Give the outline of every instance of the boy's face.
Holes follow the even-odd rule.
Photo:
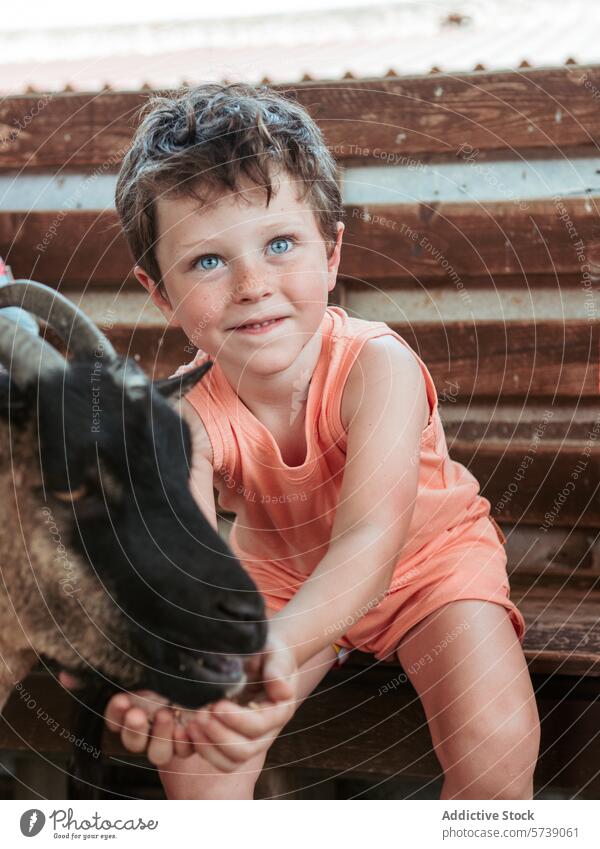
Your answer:
[[[226,193],[200,208],[194,198],[158,199],[156,211],[157,234],[156,257],[163,276],[167,298],[160,294],[154,283],[138,265],[135,269],[136,277],[152,295],[153,300],[171,324],[182,327],[190,341],[202,350],[237,369],[248,369],[257,374],[267,374],[288,368],[319,328],[327,305],[327,295],[335,286],[344,226],[339,221],[336,245],[330,257],[312,211],[306,203],[298,201],[295,183],[285,173],[273,176],[274,193],[267,208],[265,190],[248,183],[243,186],[242,196]],[[272,317],[282,318],[263,333],[254,333],[234,328],[243,323],[260,321]]]

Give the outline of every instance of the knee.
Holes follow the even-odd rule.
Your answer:
[[[474,795],[469,798],[498,799],[530,799],[533,791],[533,777],[539,753],[540,741],[540,727],[537,709],[534,701],[532,706],[522,707],[512,713],[492,710],[467,723],[445,740],[441,739],[436,749],[447,779],[454,785],[471,789]]]

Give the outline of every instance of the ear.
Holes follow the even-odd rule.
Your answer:
[[[343,222],[337,222],[337,233],[335,245],[330,256],[328,258],[328,291],[331,292],[335,286],[337,278],[337,274],[341,256],[342,239],[345,226]]]
[[[175,397],[176,399],[180,398],[192,389],[209,370],[214,363],[210,360],[197,367],[184,372],[177,376],[152,382],[152,388],[158,390],[162,396],[166,398]]]
[[[141,266],[137,265],[134,268],[134,275],[150,295],[153,303],[161,312],[169,324],[176,327],[181,325],[178,319],[174,319],[174,311],[167,294],[162,292],[157,284],[144,270]]]

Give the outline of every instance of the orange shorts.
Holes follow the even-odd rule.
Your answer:
[[[338,665],[342,662],[344,653],[338,649],[358,649],[382,659],[393,653],[406,633],[428,615],[450,602],[465,599],[485,600],[502,605],[508,611],[519,641],[523,642],[525,631],[525,619],[509,597],[509,584],[506,566],[505,538],[495,520],[487,514],[446,531],[442,540],[438,538],[422,548],[411,557],[398,563],[388,590],[378,604],[366,605],[367,610],[338,624],[333,623],[332,642],[338,653]],[[280,564],[261,563],[246,567],[264,596],[267,608],[276,613],[291,599],[305,578],[296,574],[294,581],[288,569],[282,574]]]

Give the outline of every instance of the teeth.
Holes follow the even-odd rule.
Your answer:
[[[256,329],[273,323],[279,319],[272,319],[274,320],[269,320],[261,323],[249,324],[242,325],[242,327],[246,327]]]

